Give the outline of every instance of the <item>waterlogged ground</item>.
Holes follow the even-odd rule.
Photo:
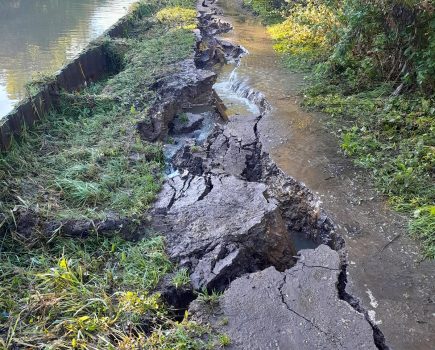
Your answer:
[[[423,259],[418,244],[407,237],[407,222],[403,217],[390,211],[382,197],[377,194],[365,172],[355,168],[340,152],[337,140],[323,125],[325,116],[305,112],[299,106],[299,91],[304,85],[303,75],[291,73],[281,66],[279,59],[273,52],[272,43],[264,27],[249,14],[242,10],[235,1],[220,0],[219,4],[224,11],[224,18],[233,24],[235,30],[224,37],[241,45],[250,53],[243,58],[239,67],[226,66],[215,88],[229,107],[230,114],[248,115],[259,112],[241,96],[250,88],[260,91],[265,95],[271,106],[271,112],[262,119],[259,125],[260,137],[274,160],[286,173],[307,184],[310,189],[317,192],[330,216],[335,219],[338,229],[345,236],[349,255],[349,277],[348,292],[362,300],[364,306],[383,332],[392,349],[431,349],[435,341],[435,306],[433,298],[434,274],[434,263]],[[231,86],[238,86],[236,92],[230,90]]]

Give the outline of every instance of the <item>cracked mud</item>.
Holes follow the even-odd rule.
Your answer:
[[[376,349],[372,336],[372,329],[364,317],[344,301],[338,298],[336,285],[340,271],[340,260],[338,254],[325,245],[321,245],[315,250],[301,250],[298,263],[294,267],[283,272],[278,272],[274,267],[239,278],[232,283],[221,299],[217,308],[212,311],[196,301],[192,304],[190,310],[196,320],[203,322],[209,322],[221,332],[228,334],[233,342],[229,349],[350,349]]]
[[[174,137],[175,142],[169,155],[171,170],[152,212],[152,226],[166,236],[168,252],[172,260],[189,271],[193,290],[185,292],[189,300],[182,305],[186,308],[193,296],[192,292],[206,289],[224,291],[216,309],[197,301],[190,304],[189,311],[199,323],[210,324],[220,332],[227,333],[232,340],[231,349],[387,349],[382,333],[371,323],[366,313],[352,297],[346,293],[346,265],[343,239],[334,231],[334,225],[321,208],[319,200],[305,185],[284,174],[264,151],[258,133],[258,124],[262,117],[237,116],[224,123],[218,119],[220,113],[212,87],[215,75],[207,69],[238,59],[246,53],[242,48],[216,39],[213,35],[230,29],[229,25],[214,18],[212,8],[198,5],[201,31],[196,33],[198,43],[195,72],[188,73],[194,78],[183,88],[190,93],[178,92],[167,95],[168,106],[173,106],[171,100],[200,103],[209,107],[208,113],[176,108],[159,109],[151,118],[152,130],[151,138]],[[260,113],[267,113],[268,103],[262,94],[252,91],[245,96],[257,104]],[[167,79],[158,89],[169,92],[172,79]],[[299,242],[301,238],[315,248],[300,250]],[[170,292],[168,298],[177,303],[177,296]],[[151,127],[143,125],[143,136]],[[182,111],[184,121],[180,124]]]

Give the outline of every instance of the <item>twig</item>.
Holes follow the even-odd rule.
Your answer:
[[[381,250],[379,250],[379,253],[383,252],[386,248],[390,245],[400,237],[401,237],[402,234],[399,234],[397,235],[390,241],[386,244],[385,244]]]

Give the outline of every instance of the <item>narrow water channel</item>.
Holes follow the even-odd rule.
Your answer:
[[[0,0],[0,119],[13,109],[14,104],[25,96],[25,85],[36,73],[51,73],[59,69],[65,62],[73,57],[78,53],[92,40],[100,35],[120,18],[125,15],[134,0]]]
[[[227,106],[230,115],[250,115],[260,113],[253,104],[243,97],[248,89],[261,92],[269,102],[270,111],[263,116],[258,128],[263,144],[274,160],[287,174],[306,184],[310,189],[317,193],[330,217],[334,218],[338,231],[345,236],[349,262],[347,292],[359,298],[374,323],[378,324],[393,349],[430,350],[435,342],[435,335],[431,332],[435,325],[435,306],[433,302],[434,266],[430,261],[422,261],[417,243],[407,237],[405,219],[390,210],[384,200],[374,189],[368,174],[352,165],[351,161],[342,154],[337,140],[324,125],[324,116],[302,110],[299,105],[300,99],[299,93],[305,85],[303,74],[293,73],[283,67],[278,56],[273,52],[273,44],[264,26],[248,12],[242,9],[239,1],[227,0],[217,0],[223,12],[223,19],[230,22],[235,28],[222,38],[243,46],[248,52],[238,65],[226,65],[214,87]]]

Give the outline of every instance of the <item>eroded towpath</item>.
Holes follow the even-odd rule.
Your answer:
[[[432,349],[435,342],[435,305],[434,301],[435,269],[434,262],[423,260],[417,243],[406,236],[406,219],[389,210],[383,198],[377,194],[365,172],[356,168],[340,153],[338,141],[322,124],[322,116],[300,110],[298,93],[304,84],[303,75],[291,73],[281,66],[278,58],[273,51],[273,45],[264,27],[235,1],[219,0],[218,4],[222,11],[222,17],[233,25],[234,30],[224,35],[225,39],[241,45],[250,53],[241,59],[239,68],[228,64],[221,73],[216,88],[233,115],[255,113],[255,108],[243,97],[249,94],[250,89],[263,92],[270,106],[270,111],[264,115],[258,126],[259,135],[264,146],[270,153],[273,159],[287,174],[304,183],[320,197],[326,210],[337,226],[338,230],[345,237],[349,263],[347,291],[362,302],[363,307],[368,310],[373,321],[381,328],[391,349]]]

